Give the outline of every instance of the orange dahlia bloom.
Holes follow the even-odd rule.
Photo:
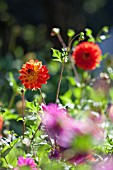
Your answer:
[[[73,53],[73,57],[75,61],[75,64],[80,68],[84,70],[92,70],[96,68],[96,67],[100,62],[102,53],[100,47],[96,44],[92,42],[83,42],[81,43],[77,46],[75,48]]]
[[[41,88],[42,84],[46,84],[46,82],[50,77],[49,73],[48,75],[48,70],[46,66],[41,64],[43,63],[37,60],[33,61],[35,60],[30,60],[30,61],[25,63],[24,65],[23,63],[22,69],[18,72],[20,72],[20,74],[19,78],[21,82],[25,87],[27,89],[35,90]]]

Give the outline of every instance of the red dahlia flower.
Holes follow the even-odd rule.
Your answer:
[[[25,62],[27,63],[23,65],[21,70],[18,72],[20,72],[20,76],[19,78],[21,82],[25,87],[27,89],[35,90],[41,88],[42,84],[46,84],[46,81],[49,79],[50,75],[48,74],[48,70],[45,65],[42,65],[42,62],[41,62],[37,60],[33,61],[35,60],[30,60],[29,62]]]
[[[84,42],[80,43],[77,47],[76,46],[73,53],[73,57],[75,60],[75,64],[80,68],[84,70],[92,70],[96,68],[96,67],[100,62],[102,53],[100,47],[96,44],[92,42]]]

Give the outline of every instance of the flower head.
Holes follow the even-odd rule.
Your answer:
[[[70,146],[72,142],[73,137],[74,139],[75,134],[80,134],[81,132],[79,128],[75,124],[75,120],[71,117],[68,115],[67,110],[61,107],[56,104],[52,103],[48,104],[49,105],[42,104],[42,108],[44,112],[43,124],[45,125],[46,129],[48,132],[50,138],[55,139],[56,139],[57,144],[60,146],[65,147],[65,148],[70,147]]]
[[[49,79],[50,75],[48,74],[48,70],[45,65],[42,65],[42,62],[41,62],[37,60],[33,61],[35,60],[30,60],[30,61],[25,63],[22,67],[23,68],[19,71],[20,73],[20,74],[19,78],[21,82],[25,87],[27,89],[35,90],[41,88],[42,84],[46,84],[46,81]]]
[[[25,158],[21,156],[18,158],[18,167],[22,167],[26,166],[30,168],[32,169],[30,170],[38,170],[36,167],[36,165],[33,159],[31,158]],[[14,170],[19,170],[19,168],[15,168]]]
[[[84,42],[80,43],[77,47],[76,46],[73,53],[73,57],[75,61],[75,64],[79,67],[84,70],[92,70],[96,68],[96,67],[100,62],[101,58],[101,54],[102,54],[101,50],[98,45],[92,42]]]
[[[43,104],[42,103],[42,108],[44,112],[44,115],[43,122],[47,129],[49,133],[51,138],[53,138],[57,136],[59,136],[62,131],[64,126],[63,121],[64,120],[66,119],[66,110],[60,107],[56,104],[51,103],[47,105]]]

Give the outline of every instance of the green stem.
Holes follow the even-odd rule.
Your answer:
[[[68,49],[66,46],[66,44],[64,42],[60,33],[58,33],[57,36],[59,41],[63,47],[63,48],[67,48],[67,51],[69,53],[71,45],[73,41],[76,37],[80,35],[81,34],[78,34],[71,39],[68,45]],[[63,72],[64,68],[64,60],[62,63],[61,74],[60,72],[60,77],[57,90],[56,97],[56,102],[55,100],[56,104],[58,99],[60,88],[62,77]],[[75,75],[77,79],[77,82],[79,82],[78,74],[72,60],[70,58],[71,62],[71,65]]]
[[[43,103],[46,104],[43,96],[42,93],[41,89],[39,87],[39,90],[42,100]]]
[[[67,51],[70,49],[71,45],[75,38],[79,36],[81,34],[78,34],[74,36],[70,41],[68,46],[68,50]]]
[[[72,69],[74,73],[75,78],[77,82],[78,85],[80,81],[79,79],[79,76],[75,66],[74,61],[71,55],[70,60]]]
[[[70,59],[72,69],[74,73],[77,83],[78,85],[79,83],[79,77],[75,66],[74,61],[72,57],[68,58]],[[76,35],[72,38],[69,40],[68,47],[67,51],[69,51],[71,47],[71,45],[75,38],[79,36],[81,34],[78,34]]]
[[[66,45],[63,40],[60,33],[58,33],[57,36],[59,41],[63,47],[64,48],[66,48]]]
[[[39,129],[40,125],[39,125],[32,137],[30,143],[31,145]]]
[[[16,95],[14,92],[10,100],[8,107],[8,109],[12,109],[11,108],[14,102]]]
[[[56,102],[55,100],[56,104],[58,99],[60,88],[62,77],[63,72],[64,68],[64,63],[63,61],[62,66],[60,76],[58,86],[56,96]]]
[[[62,63],[62,66],[59,80],[57,91],[56,95],[56,99],[55,102],[57,103],[58,98],[59,94],[60,88],[62,77],[63,72],[64,68],[64,60]],[[66,45],[62,38],[61,34],[59,33],[58,32],[57,37],[59,41],[63,47],[64,48],[66,48]]]
[[[22,95],[22,111],[23,123],[23,137],[24,139],[25,128],[26,130],[25,123],[25,101],[24,94],[24,90],[21,91]]]
[[[4,159],[6,163],[8,166],[9,168],[9,165],[6,158],[4,156]]]

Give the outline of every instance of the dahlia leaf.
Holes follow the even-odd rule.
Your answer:
[[[23,118],[21,117],[16,120],[18,121],[23,121]]]
[[[3,158],[8,155],[12,148],[8,148],[3,152],[1,153],[1,157],[3,157]]]
[[[17,93],[18,89],[18,86],[16,81],[15,80],[14,76],[12,72],[11,73],[10,71],[8,80],[10,85],[15,93]]]
[[[61,59],[51,59],[54,61],[62,62]]]
[[[53,52],[52,56],[56,58],[52,60],[57,61],[62,62],[61,58],[62,54],[60,51],[52,48],[52,52]]]
[[[68,76],[67,79],[72,86],[75,86],[76,84],[75,78],[71,76]]]
[[[6,109],[4,114],[3,115],[3,119],[6,120],[17,119],[18,117],[18,115],[14,113],[14,112],[13,108],[12,110]]]
[[[9,153],[10,154],[6,154],[8,155],[4,158],[6,159],[8,164],[12,165],[14,168],[17,164],[17,157],[20,156],[24,156],[24,154],[25,154],[23,150],[18,148],[19,149],[13,148],[12,148]]]
[[[79,43],[78,39],[77,41],[76,39],[73,44],[73,47],[77,46]]]
[[[108,55],[108,53],[105,53],[105,54],[101,56],[102,60],[106,58]]]
[[[95,39],[92,35],[92,37],[88,39],[88,42],[95,42]]]
[[[72,98],[72,90],[68,90],[64,95],[60,96],[60,98],[62,102],[64,105],[68,105],[73,104],[73,102],[71,98]]]

